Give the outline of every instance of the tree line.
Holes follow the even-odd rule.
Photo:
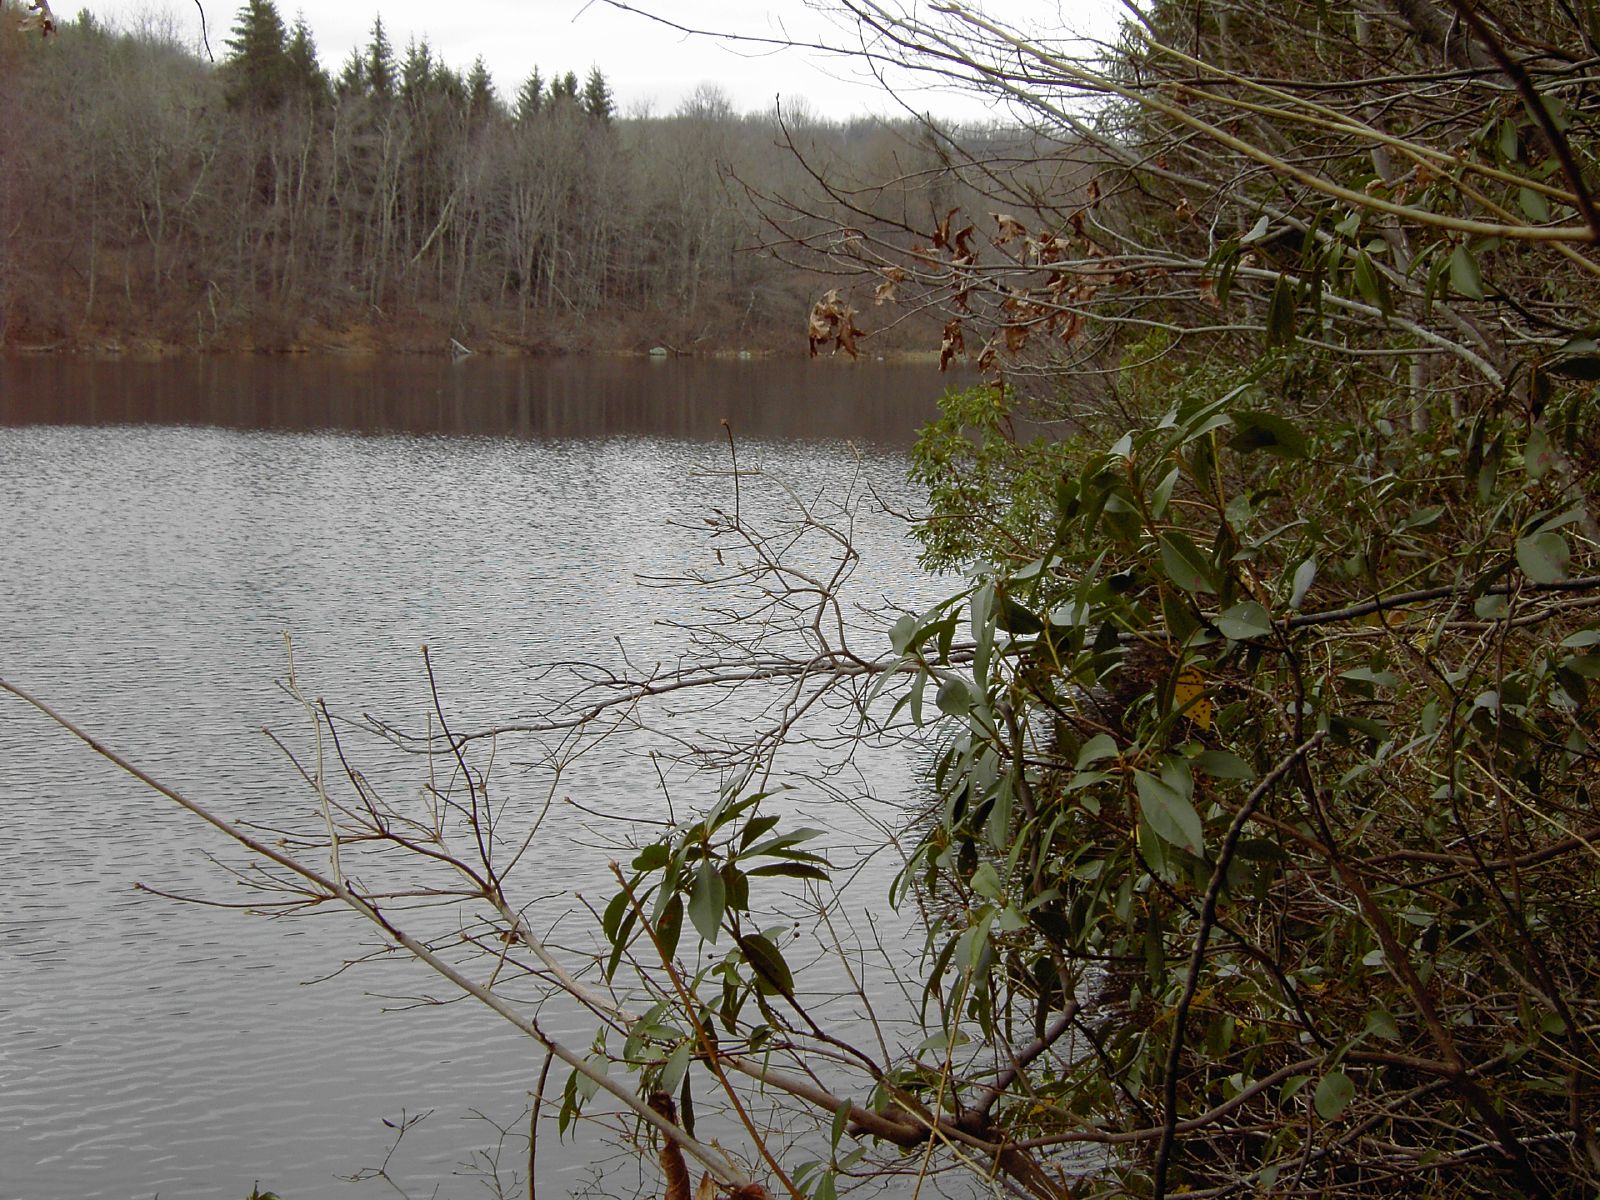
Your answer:
[[[271,0],[246,0],[214,65],[157,20],[116,31],[85,13],[41,39],[12,3],[0,23],[0,227],[0,344],[28,346],[144,339],[201,349],[337,344],[443,344],[446,335],[522,349],[665,343],[679,349],[794,343],[816,280],[762,249],[775,239],[756,197],[783,196],[819,213],[835,206],[792,152],[797,144],[818,159],[867,163],[878,176],[941,170],[938,152],[913,122],[825,124],[800,111],[745,116],[709,84],[667,116],[621,115],[602,70],[532,72],[510,100],[500,96],[481,58],[463,72],[441,61],[424,38],[397,52],[381,20],[335,74],[324,68],[304,18],[287,25]],[[881,203],[912,204],[910,183]]]

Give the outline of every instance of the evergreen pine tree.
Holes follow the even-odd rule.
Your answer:
[[[515,105],[515,119],[519,122],[527,122],[537,115],[545,103],[545,82],[536,67],[533,72],[523,84],[518,93]]]
[[[441,63],[436,64],[431,84],[432,92],[458,107],[464,107],[467,102],[467,86],[459,72]]]
[[[394,94],[396,73],[392,48],[384,29],[382,19],[380,15],[375,18],[364,62],[365,84],[373,95],[380,98],[389,98]]]
[[[596,66],[591,69],[584,87],[581,100],[582,106],[590,117],[603,123],[609,125],[614,114],[614,101],[608,85],[600,69]]]
[[[342,97],[364,94],[366,88],[366,61],[358,50],[352,49],[342,68],[334,87],[336,94]]]
[[[319,103],[327,99],[330,89],[329,77],[320,64],[314,40],[302,12],[298,13],[286,47],[290,83],[301,95],[315,103]]]
[[[429,44],[425,37],[419,44],[414,38],[408,44],[407,53],[400,69],[400,95],[408,102],[414,104],[419,102],[425,93],[429,91],[434,80],[435,66]]]
[[[469,118],[474,121],[482,120],[492,112],[497,101],[492,80],[481,55],[475,59],[472,69],[467,78],[468,104]]]
[[[575,73],[569,71],[564,75],[558,75],[552,78],[549,87],[549,95],[552,102],[562,100],[575,100],[578,93],[578,81]]]
[[[226,42],[229,54],[224,67],[229,104],[267,109],[278,107],[286,97],[291,83],[292,68],[287,53],[285,28],[273,0],[247,0],[239,11],[231,36]]]

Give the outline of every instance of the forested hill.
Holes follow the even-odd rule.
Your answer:
[[[838,227],[841,208],[812,175],[819,169],[848,189],[856,178],[903,181],[850,200],[905,226],[930,227],[934,205],[960,200],[938,181],[950,154],[941,137],[914,122],[827,124],[796,114],[741,115],[710,85],[669,116],[623,116],[601,66],[553,64],[534,69],[514,97],[499,96],[481,60],[464,72],[437,60],[424,40],[397,51],[381,24],[335,75],[324,69],[304,22],[288,27],[270,0],[247,0],[212,63],[156,24],[114,32],[85,15],[42,38],[11,0],[0,4],[0,348],[162,346],[195,350],[372,347],[442,349],[451,335],[481,349],[804,347],[805,312],[824,282],[780,261],[778,244]],[[871,344],[928,341],[913,324]]]

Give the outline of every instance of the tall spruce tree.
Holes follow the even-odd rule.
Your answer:
[[[605,124],[610,125],[614,112],[614,100],[610,89],[600,69],[596,66],[591,68],[581,96],[581,104],[587,114],[592,118]]]
[[[341,97],[360,95],[366,91],[366,60],[358,49],[352,49],[343,66],[334,84],[334,92]]]
[[[569,71],[562,75],[553,78],[550,85],[550,97],[552,101],[576,101],[579,94],[579,84],[576,73]]]
[[[475,122],[487,118],[493,111],[497,103],[497,99],[492,79],[481,55],[476,58],[466,81],[468,96],[469,118]]]
[[[434,78],[435,65],[428,40],[424,38],[420,43],[413,38],[408,44],[406,56],[400,68],[400,93],[403,99],[412,104],[418,103],[429,90]]]
[[[321,103],[327,99],[330,91],[330,83],[327,73],[320,64],[315,42],[306,21],[303,10],[297,16],[286,46],[286,54],[290,84],[303,97],[314,103]]]
[[[396,85],[396,71],[392,47],[384,29],[382,19],[380,15],[375,17],[371,33],[371,38],[365,54],[364,65],[365,85],[372,95],[381,98],[393,97]]]
[[[515,119],[519,122],[529,121],[539,113],[545,104],[545,82],[536,67],[519,90],[515,105]]]
[[[228,102],[236,106],[272,109],[282,104],[290,89],[293,70],[287,51],[286,30],[273,0],[247,0],[239,11],[231,36],[226,43],[230,53],[224,67]]]

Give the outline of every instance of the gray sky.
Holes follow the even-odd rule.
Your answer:
[[[901,111],[876,82],[847,60],[799,50],[773,50],[683,35],[641,15],[620,11],[600,0],[477,0],[449,5],[420,0],[276,0],[287,25],[301,9],[313,31],[323,65],[335,74],[352,49],[365,44],[375,14],[380,13],[397,55],[403,55],[409,38],[426,39],[445,62],[464,70],[481,53],[503,97],[509,98],[536,65],[545,77],[572,69],[582,78],[595,65],[606,75],[623,111],[646,106],[658,115],[670,112],[703,81],[720,85],[740,111],[768,111],[777,96],[806,99],[815,114],[836,117]],[[683,26],[759,37],[846,43],[851,33],[798,0],[776,5],[757,0],[630,0],[638,6]],[[1116,28],[1117,0],[990,0],[988,10],[1005,19],[1054,31],[1110,36]],[[81,6],[115,25],[131,25],[143,20],[171,20],[184,41],[200,42],[200,16],[195,0],[94,0],[86,5],[56,0],[57,17],[66,18]],[[950,119],[978,120],[1001,115],[970,99],[937,92],[908,90],[905,97],[916,107]],[[212,50],[221,58],[240,0],[203,0]]]

